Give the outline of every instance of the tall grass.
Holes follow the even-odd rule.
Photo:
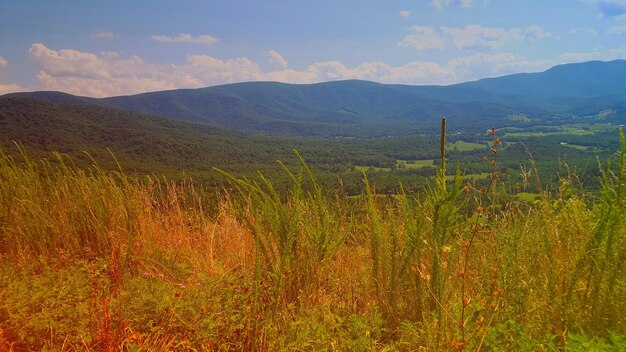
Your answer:
[[[418,194],[377,195],[365,174],[366,194],[356,199],[321,188],[303,160],[300,170],[284,170],[293,182],[289,194],[279,194],[267,178],[255,181],[227,176],[235,190],[215,194],[195,187],[192,182],[175,183],[152,177],[137,179],[98,168],[77,169],[67,157],[57,154],[55,164],[0,153],[0,350],[320,350],[556,350],[588,347],[619,350],[626,346],[626,282],[625,141],[621,133],[621,148],[612,162],[603,168],[602,191],[595,196],[581,191],[546,194],[531,203],[505,195],[496,176],[485,189],[465,182],[458,170],[452,182],[447,177],[444,148],[441,167],[429,188]]]
[[[626,296],[626,289],[624,285],[623,276],[626,260],[626,237],[625,206],[624,193],[626,189],[625,179],[626,175],[626,144],[623,131],[619,130],[621,146],[616,156],[616,167],[609,161],[607,167],[602,170],[601,188],[600,195],[595,207],[595,221],[592,226],[592,234],[585,242],[585,250],[578,255],[575,274],[570,281],[568,296],[573,299],[573,295],[577,292],[576,298],[590,306],[586,312],[588,325],[607,329],[615,329],[619,319],[614,319],[617,313],[614,309],[613,305],[616,300],[623,303]]]

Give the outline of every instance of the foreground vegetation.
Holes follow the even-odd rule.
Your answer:
[[[0,155],[0,350],[280,350],[480,350],[484,351],[573,350],[619,351],[626,349],[626,227],[625,142],[622,134],[621,149],[609,165],[602,168],[601,191],[593,195],[578,187],[574,177],[562,177],[556,192],[543,191],[535,169],[525,180],[537,196],[529,199],[506,194],[500,182],[499,140],[493,136],[490,178],[466,182],[461,175],[446,178],[445,161],[425,192],[380,196],[365,178],[366,191],[361,197],[350,197],[320,187],[304,162],[297,173],[285,168],[292,190],[281,195],[265,177],[257,182],[226,175],[231,189],[218,193],[198,188],[191,182],[174,182],[153,178],[139,179],[98,168],[78,169],[60,154],[54,164]]]

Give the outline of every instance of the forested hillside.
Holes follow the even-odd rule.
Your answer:
[[[421,133],[436,133],[440,116],[453,117],[450,122],[450,131],[476,132],[495,127],[527,127],[537,125],[559,125],[567,123],[593,122],[600,114],[604,121],[619,124],[626,122],[626,100],[622,83],[626,78],[626,61],[618,60],[610,62],[591,62],[558,66],[541,73],[511,75],[448,86],[426,86],[388,85],[365,81],[352,80],[303,85],[288,84],[273,82],[249,82],[194,89],[184,89],[98,99],[73,96],[56,92],[17,93],[13,96],[31,97],[61,103],[100,105],[247,132],[308,136],[342,136],[375,137]],[[522,120],[510,118],[521,114],[529,118]]]

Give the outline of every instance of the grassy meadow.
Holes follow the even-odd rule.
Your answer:
[[[289,193],[276,192],[270,179],[248,180],[224,174],[231,186],[220,192],[194,185],[193,181],[175,182],[153,177],[140,178],[100,169],[95,161],[91,168],[74,168],[70,159],[58,153],[54,163],[0,154],[0,351],[158,351],[169,350],[194,351],[313,351],[622,351],[626,349],[626,145],[621,134],[621,150],[602,166],[601,190],[592,194],[579,186],[574,175],[562,176],[556,191],[544,191],[536,170],[530,170],[525,180],[534,197],[521,197],[508,193],[502,185],[498,157],[499,139],[494,137],[488,159],[493,171],[484,179],[466,179],[443,162],[428,187],[419,192],[380,196],[364,176],[366,193],[359,197],[350,197],[319,185],[304,162],[298,171],[285,167],[283,172],[292,180]]]

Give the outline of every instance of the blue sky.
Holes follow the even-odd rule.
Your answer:
[[[358,1],[248,0],[207,1],[193,0],[135,0],[131,1],[67,0],[62,1],[0,0],[0,94],[24,90],[57,90],[87,96],[112,96],[168,89],[202,87],[235,82],[259,80],[305,83],[345,79],[364,79],[387,83],[416,84],[448,84],[513,73],[541,71],[562,63],[626,58],[626,0],[362,0]]]

